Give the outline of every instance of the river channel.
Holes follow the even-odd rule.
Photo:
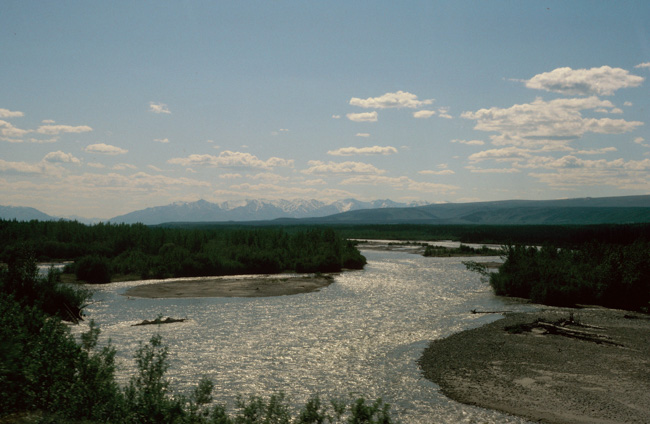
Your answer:
[[[364,270],[345,272],[336,276],[334,283],[318,292],[289,296],[262,298],[220,298],[142,299],[123,296],[122,292],[135,285],[152,283],[143,281],[94,286],[93,302],[86,310],[87,318],[95,320],[102,330],[102,343],[109,339],[118,352],[118,380],[124,385],[135,370],[133,355],[140,345],[158,332],[169,349],[170,367],[168,375],[175,390],[187,393],[204,375],[215,383],[215,401],[233,406],[237,396],[266,395],[282,391],[297,405],[302,405],[311,394],[318,393],[322,399],[363,397],[373,399],[380,397],[390,405],[394,417],[403,423],[526,423],[522,419],[454,402],[442,395],[437,386],[422,377],[417,361],[430,340],[482,325],[499,318],[497,314],[471,314],[470,310],[529,310],[531,306],[519,304],[494,296],[486,282],[482,282],[479,275],[466,270],[462,262],[465,258],[428,258],[405,252],[363,250],[368,262]],[[155,326],[131,326],[145,319],[153,319],[160,315],[188,319],[184,322]],[[72,330],[78,333],[87,328],[85,323]],[[484,257],[477,261],[495,261],[496,257]]]

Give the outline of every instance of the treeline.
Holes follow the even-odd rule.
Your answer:
[[[176,394],[165,375],[169,367],[168,352],[160,337],[155,335],[135,353],[137,370],[125,387],[119,387],[115,377],[115,350],[110,344],[100,349],[97,345],[100,330],[91,322],[88,332],[82,334],[79,341],[71,334],[69,326],[62,322],[61,317],[66,316],[65,309],[51,309],[49,297],[54,293],[69,306],[80,309],[88,298],[88,292],[80,292],[61,284],[54,271],[46,278],[39,278],[35,260],[22,250],[9,258],[7,267],[0,269],[0,422],[81,423],[85,422],[150,424],[159,423],[192,424],[297,423],[391,423],[389,405],[379,400],[368,402],[361,397],[353,400],[324,402],[315,394],[297,412],[290,408],[288,400],[283,394],[260,395],[239,399],[233,411],[213,401],[213,383],[205,378],[200,380],[189,396]]]
[[[461,256],[498,256],[502,252],[498,249],[492,249],[484,245],[480,248],[475,248],[461,243],[457,248],[432,245],[427,244],[423,253],[423,256],[428,257],[438,257]]]
[[[474,263],[467,263],[468,268],[476,270],[489,277],[489,282],[497,295],[528,298],[537,303],[562,306],[573,306],[577,304],[594,304],[614,308],[650,312],[650,241],[637,241],[630,244],[588,243],[572,249],[560,248],[548,244],[540,248],[521,245],[510,245],[505,247],[503,253],[505,261],[500,267],[498,273],[491,273]]]
[[[39,261],[75,261],[67,270],[75,273],[79,279],[96,283],[106,283],[115,275],[134,275],[138,278],[156,278],[243,274],[248,273],[277,273],[287,271],[306,272],[338,272],[344,268],[360,270],[367,262],[355,246],[330,228],[303,227],[298,231],[286,231],[281,228],[233,228],[191,229],[150,227],[138,224],[108,224],[84,225],[76,222],[62,221],[55,222],[41,221],[20,222],[14,221],[0,221],[0,239],[4,242],[0,249],[0,261],[5,262],[17,248],[25,248],[32,252]]]
[[[575,246],[594,241],[612,244],[628,244],[638,240],[650,241],[650,224],[628,224],[578,225],[434,225],[400,224],[398,225],[335,225],[331,227],[346,238],[435,241],[440,240],[453,240],[465,243],[486,244],[517,244],[540,245],[547,243],[562,247]]]

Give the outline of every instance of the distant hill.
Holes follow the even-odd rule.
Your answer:
[[[337,214],[325,217],[305,220],[311,223],[348,224],[370,224],[407,223],[432,224],[525,225],[553,224],[558,225],[578,225],[616,223],[650,223],[650,195],[640,196],[611,197],[537,201],[523,200],[513,200],[489,202],[433,204],[411,208],[389,208],[374,210],[360,210]]]
[[[293,218],[322,217],[342,212],[366,209],[389,208],[406,208],[421,205],[417,203],[408,204],[394,202],[390,200],[378,200],[370,202],[365,202],[352,199],[346,199],[330,203],[326,203],[315,200],[276,200],[272,201],[258,200],[248,200],[237,202],[212,203],[204,200],[193,202],[178,202],[168,205],[148,208],[112,218],[108,221],[114,223],[142,223],[148,225],[153,225],[172,222],[191,222],[266,221],[282,218]]]
[[[636,196],[608,197],[534,201],[528,200],[512,200],[485,202],[432,204],[402,203],[385,200],[366,202],[350,199],[329,203],[313,200],[276,201],[250,200],[235,202],[212,203],[202,200],[195,202],[179,202],[168,205],[144,209],[110,219],[110,223],[142,223],[148,225],[175,223],[243,222],[265,224],[389,224],[472,225],[570,225],[650,223],[650,195]],[[30,207],[0,206],[0,219],[25,221],[32,220],[60,220]],[[80,222],[93,223],[98,221],[74,217]]]
[[[38,220],[43,221],[54,220],[58,220],[58,218],[48,215],[34,208],[30,207],[1,206],[0,206],[0,219],[9,220],[25,221]]]

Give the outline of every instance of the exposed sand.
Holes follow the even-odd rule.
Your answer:
[[[440,386],[444,394],[460,402],[498,410],[544,423],[650,423],[650,316],[622,311],[597,308],[579,309],[551,308],[539,312],[507,314],[505,318],[477,329],[459,333],[444,339],[433,341],[423,354],[420,363],[426,377]],[[551,322],[569,318],[572,311],[576,324],[565,325],[568,332],[588,333],[600,337],[601,343],[554,334],[545,334],[544,329],[537,326],[517,334],[506,331],[506,327],[533,323],[539,318]]]
[[[164,282],[141,285],[129,289],[123,294],[126,296],[146,298],[187,298],[210,297],[263,297],[289,295],[312,292],[327,286],[333,282],[333,276],[317,276],[276,277],[232,278],[221,278],[194,280],[187,280]]]

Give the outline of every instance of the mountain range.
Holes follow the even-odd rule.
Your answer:
[[[329,203],[313,200],[250,200],[235,202],[212,203],[204,200],[193,202],[178,202],[167,205],[143,209],[109,219],[110,223],[142,223],[148,225],[176,222],[271,222],[279,224],[295,223],[318,224],[450,224],[523,225],[540,224],[573,225],[616,223],[650,223],[650,195],[530,201],[532,200],[512,200],[485,202],[431,204],[394,202],[390,200],[380,200],[366,202],[350,199]],[[57,220],[62,218],[50,216],[32,208],[24,207],[0,206],[0,218],[23,220]],[[89,221],[75,217],[78,221],[89,223]]]

